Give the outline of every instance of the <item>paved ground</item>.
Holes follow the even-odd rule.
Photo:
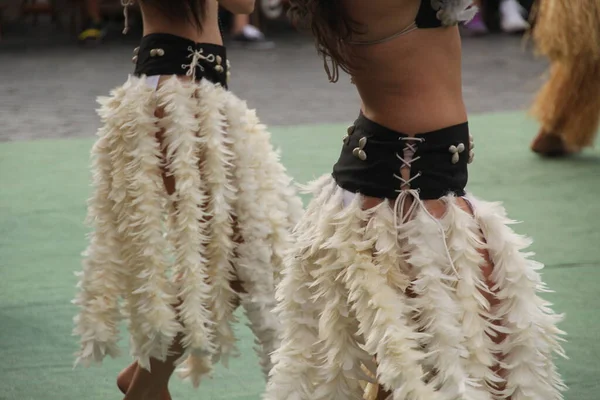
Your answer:
[[[130,57],[138,35],[135,31],[124,39],[117,31],[101,46],[94,48],[81,48],[65,35],[48,26],[44,25],[32,33],[31,27],[9,26],[0,47],[0,141],[25,140],[41,138],[92,136],[99,122],[94,114],[95,97],[120,84],[132,69]],[[263,120],[269,125],[293,125],[309,123],[340,122],[351,120],[357,112],[358,101],[352,85],[345,78],[338,84],[328,84],[320,61],[310,41],[292,32],[277,30],[272,37],[277,43],[276,49],[269,51],[251,51],[244,49],[230,49],[233,78],[231,86],[236,93],[258,109]],[[476,113],[519,109],[526,107],[538,86],[546,63],[534,57],[525,47],[521,38],[498,36],[483,38],[466,38],[464,42],[464,90],[469,112]]]

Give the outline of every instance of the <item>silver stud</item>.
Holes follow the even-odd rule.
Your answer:
[[[220,65],[217,65],[214,67],[217,72],[220,73],[224,72],[224,68]]]
[[[474,152],[472,149],[469,153],[468,165],[469,164],[471,164],[473,162],[474,158]]]
[[[216,59],[217,64],[221,64],[222,62],[222,57],[218,55],[217,54]]]
[[[162,57],[162,55],[163,57],[165,53],[164,49],[160,48],[158,49],[157,50],[157,55]]]
[[[359,140],[358,144],[360,149],[364,149],[364,146],[365,148],[367,142],[367,138],[365,137],[363,137]]]
[[[152,57],[156,57],[157,53],[157,49],[151,49],[150,52],[150,56]]]
[[[347,129],[347,133],[348,135],[352,135],[355,130],[355,126],[354,125],[350,125]]]
[[[348,141],[349,135],[345,135],[343,138],[343,143],[346,143],[347,139]]]
[[[138,58],[138,56],[136,55],[132,57],[132,62],[133,64],[137,64]]]
[[[459,143],[459,145],[457,146],[457,150],[460,154],[461,153],[465,150],[465,145],[463,143]]]
[[[136,47],[133,51],[134,55],[138,55],[139,53],[140,47]]]

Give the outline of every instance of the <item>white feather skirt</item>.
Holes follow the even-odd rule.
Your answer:
[[[257,348],[265,375],[271,368],[270,354],[279,344],[279,324],[273,314],[275,287],[279,279],[285,252],[291,244],[291,231],[303,213],[302,204],[291,184],[291,180],[270,143],[270,135],[245,103],[221,87],[203,80],[199,83],[185,82],[175,77],[169,78],[157,89],[150,87],[144,78],[130,77],[124,85],[115,89],[108,98],[100,98],[102,125],[93,149],[93,194],[89,202],[88,221],[92,228],[74,304],[79,307],[74,332],[81,340],[76,362],[86,365],[119,355],[120,323],[126,320],[131,339],[131,354],[143,368],[150,369],[150,358],[165,360],[176,336],[181,338],[185,352],[179,361],[181,374],[197,385],[214,363],[236,353],[233,328],[236,297],[240,297],[258,344]],[[175,178],[176,186],[173,195],[166,194],[162,172]],[[235,294],[229,283],[238,277],[247,293]],[[161,143],[156,137],[160,131],[164,139]],[[156,110],[163,110],[159,119]]]
[[[328,174],[313,183],[309,189],[315,196],[298,226],[295,248],[289,255],[277,294],[279,305],[276,311],[282,322],[282,345],[273,355],[274,365],[264,398],[268,400],[346,400],[363,398],[364,388],[360,381],[373,381],[372,377],[397,400],[560,400],[565,387],[554,363],[554,355],[564,355],[560,344],[562,333],[556,326],[560,319],[538,295],[546,290],[539,273],[542,265],[532,260],[526,249],[531,241],[512,231],[504,210],[499,204],[484,202],[467,195],[467,200],[473,205],[474,215],[462,210],[453,196],[446,196],[447,213],[437,221],[423,208],[417,208],[410,220],[397,226],[393,207],[387,201],[369,210],[363,210],[363,196],[357,195],[346,205],[343,191]],[[495,287],[487,288],[481,268],[485,261],[479,250],[487,250],[494,265],[493,276]],[[499,304],[491,307],[484,293],[494,291]],[[492,338],[499,331],[507,336],[497,345]],[[503,376],[494,371],[499,359]]]

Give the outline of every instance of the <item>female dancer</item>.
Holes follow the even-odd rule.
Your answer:
[[[600,2],[593,0],[583,0],[575,2],[564,0],[539,0],[537,6],[536,23],[533,30],[533,36],[539,51],[550,59],[551,63],[549,79],[539,92],[531,110],[541,125],[541,129],[531,145],[533,151],[543,156],[565,156],[579,152],[584,148],[592,145],[596,136],[600,120],[600,43]]]
[[[190,378],[195,387],[215,362],[235,353],[235,339],[232,329],[235,308],[241,301],[260,346],[261,364],[266,374],[271,369],[270,354],[278,345],[278,324],[272,313],[275,287],[284,252],[289,245],[290,231],[302,214],[302,205],[291,186],[290,180],[269,141],[269,135],[252,110],[227,90],[229,67],[218,24],[218,3],[235,13],[252,11],[254,0],[144,0],[140,3],[144,24],[144,36],[134,54],[135,74],[101,101],[100,115],[104,124],[93,149],[94,193],[89,204],[89,220],[93,229],[75,302],[80,308],[74,332],[81,340],[77,363],[88,364],[118,354],[119,321],[127,319],[135,362],[121,373],[118,383],[127,400],[169,399],[167,381],[179,363],[184,377]]]
[[[349,71],[362,99],[361,113],[344,138],[340,157],[330,173],[310,185],[314,198],[298,227],[295,249],[287,261],[277,295],[277,311],[283,326],[282,344],[273,357],[274,364],[265,399],[307,400],[360,399],[363,395],[363,381],[371,381],[372,398],[402,400],[559,400],[564,386],[553,361],[553,353],[561,354],[559,318],[537,294],[545,289],[539,274],[542,265],[528,258],[528,239],[514,233],[501,205],[482,201],[466,193],[467,167],[474,155],[461,90],[461,45],[457,24],[470,18],[475,11],[468,0],[382,0],[375,2],[344,0],[291,0],[294,21],[311,29],[331,80],[337,80],[339,68]]]

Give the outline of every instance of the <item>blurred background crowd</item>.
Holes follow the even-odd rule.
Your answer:
[[[0,37],[21,34],[24,26],[29,30],[35,30],[39,20],[49,18],[57,29],[67,30],[73,39],[82,44],[100,43],[114,32],[119,32],[121,26],[119,20],[123,18],[120,0],[0,0]],[[275,24],[280,27],[288,24],[285,17],[288,0],[258,0],[255,13],[250,16],[238,15],[232,16],[223,10],[222,20],[229,45],[239,45],[260,49],[269,49],[274,47],[274,42],[269,40],[269,29]],[[519,34],[526,31],[529,25],[529,16],[534,0],[475,0],[480,9],[476,17],[463,28],[466,35],[481,36],[493,33]],[[141,23],[134,6],[133,20],[139,28]]]

